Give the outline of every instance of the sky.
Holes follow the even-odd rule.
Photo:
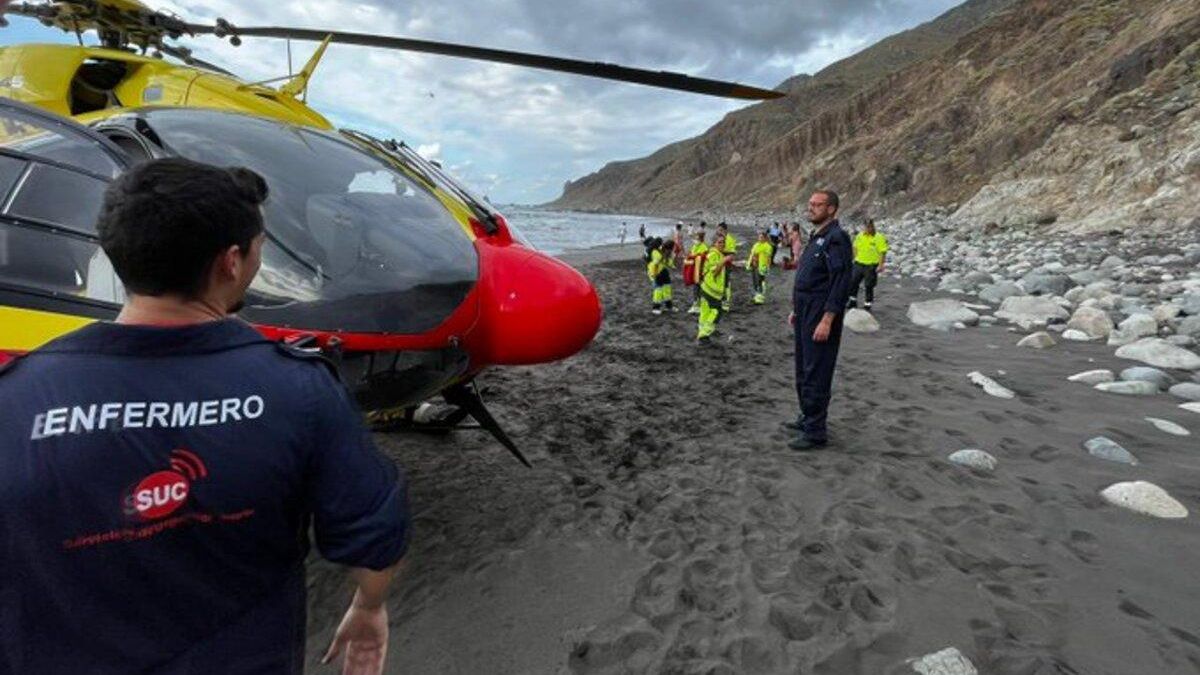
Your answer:
[[[377,33],[555,55],[741,82],[769,89],[799,73],[813,73],[888,36],[934,18],[961,0],[495,0],[464,3],[448,0],[297,0],[272,2],[237,0],[145,0],[150,7],[173,12],[193,22],[211,22],[219,16],[241,26],[283,26]],[[667,144],[698,135],[732,111],[751,103],[570,75],[453,58],[333,44],[310,84],[308,103],[338,124],[401,140],[442,164],[496,203],[539,204],[558,198],[564,183],[595,171],[610,161],[640,158]],[[238,49],[211,36],[180,40],[199,56],[254,82],[288,73],[286,42],[248,37]],[[34,42],[75,42],[75,37],[19,17],[9,17],[10,26],[0,30],[0,45]],[[298,70],[317,44],[292,41],[293,63]]]

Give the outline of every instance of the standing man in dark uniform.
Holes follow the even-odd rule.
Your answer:
[[[377,453],[348,394],[322,359],[272,343],[234,316],[260,266],[265,234],[261,206],[268,193],[262,178],[246,169],[222,169],[176,158],[143,163],[117,179],[107,191],[97,228],[102,245],[129,297],[115,323],[95,322],[10,363],[0,377],[0,638],[0,673],[77,673],[102,674],[301,673],[305,664],[306,559],[311,531],[324,558],[348,566],[357,589],[325,659],[344,651],[346,672],[382,673],[388,640],[386,589],[406,549],[409,524],[405,484],[393,463]]]
[[[785,428],[798,434],[788,445],[794,450],[808,450],[826,445],[828,441],[826,419],[833,377],[842,331],[842,315],[846,307],[851,277],[851,241],[836,219],[839,203],[838,195],[833,191],[821,190],[814,193],[808,202],[807,213],[809,221],[815,226],[801,255],[793,292],[793,313],[788,317],[794,331],[796,384],[801,413],[796,420],[785,423]]]

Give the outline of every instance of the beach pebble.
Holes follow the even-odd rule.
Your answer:
[[[983,389],[985,393],[999,398],[1010,399],[1015,397],[1015,393],[1004,387],[991,378],[977,371],[968,374],[968,378],[975,384]]]
[[[964,306],[960,301],[945,298],[920,302],[910,303],[907,314],[910,321],[918,326],[937,327],[944,325],[952,325],[960,322],[967,325],[973,325],[978,323],[978,314]]]
[[[962,449],[951,454],[948,458],[950,462],[971,468],[983,471],[991,471],[995,469],[997,465],[997,461],[995,457],[985,451],[977,449]]]
[[[1106,369],[1098,369],[1081,372],[1068,377],[1068,381],[1093,385],[1110,382],[1114,381],[1115,377],[1113,371]]]
[[[1172,345],[1164,340],[1156,338],[1145,338],[1121,347],[1116,351],[1116,357],[1140,361],[1156,367],[1177,369],[1194,370],[1200,369],[1200,356],[1186,349]]]
[[[1179,407],[1183,409],[1191,412],[1200,413],[1200,402],[1181,403]]]
[[[1031,334],[1018,341],[1017,346],[1020,347],[1040,349],[1044,349],[1056,345],[1055,340],[1046,332],[1042,331]]]
[[[1089,341],[1094,339],[1086,333],[1082,331],[1074,329],[1067,329],[1062,334],[1063,339],[1074,341]]]
[[[1129,451],[1110,439],[1102,436],[1090,439],[1084,443],[1084,447],[1092,456],[1110,461],[1133,465],[1139,464],[1137,459]]]
[[[1122,370],[1119,379],[1125,381],[1137,381],[1154,383],[1159,390],[1165,390],[1175,381],[1170,375],[1156,368],[1141,366],[1136,366]]]
[[[979,675],[972,662],[954,647],[949,647],[937,652],[923,656],[918,659],[913,660],[911,664],[914,672],[924,675]]]
[[[1185,518],[1188,514],[1186,507],[1157,485],[1143,481],[1115,483],[1101,491],[1101,496],[1111,504],[1143,514],[1161,518]]]
[[[1168,391],[1173,396],[1189,401],[1200,401],[1200,384],[1187,382],[1177,384],[1170,387]]]
[[[1151,382],[1139,381],[1118,381],[1114,382],[1105,382],[1097,384],[1094,388],[1103,392],[1127,395],[1151,395],[1159,393],[1159,387],[1155,384]]]
[[[870,333],[877,332],[880,328],[878,321],[873,317],[871,313],[861,309],[854,308],[847,311],[844,318],[844,326],[853,331],[859,333]]]
[[[1171,421],[1152,417],[1145,417],[1144,419],[1149,422],[1162,432],[1178,436],[1189,436],[1190,432],[1182,426]]]

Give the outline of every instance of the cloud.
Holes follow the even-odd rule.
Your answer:
[[[437,0],[360,0],[349,2],[294,0],[284,3],[243,2],[239,0],[150,0],[149,4],[199,22],[225,18],[237,25],[279,25],[398,35],[611,62],[771,87],[800,72],[813,72],[892,33],[932,18],[952,6],[956,0],[755,0],[498,0],[466,6]],[[614,160],[634,158],[699,133],[745,103],[498,64],[334,44],[314,74],[308,102],[337,123],[404,140],[423,151],[428,149],[469,183],[501,202],[542,202],[556,197],[563,183]],[[247,38],[239,49],[209,36],[184,40],[197,54],[254,81],[288,73],[287,47],[282,41]],[[292,68],[298,70],[315,48],[314,43],[292,42]],[[0,30],[0,44],[10,38]]]

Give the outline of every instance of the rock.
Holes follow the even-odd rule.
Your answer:
[[[997,465],[997,461],[995,457],[984,451],[977,449],[963,449],[953,453],[947,458],[950,462],[971,468],[983,471],[991,471],[995,469]]]
[[[1012,296],[1003,301],[1000,308],[995,314],[998,318],[1007,320],[1027,329],[1031,328],[1036,325],[1044,325],[1054,320],[1065,320],[1069,318],[1068,312],[1054,300],[1045,297],[1029,296]]]
[[[972,662],[954,647],[949,647],[934,653],[925,655],[911,662],[913,670],[921,675],[979,675]]]
[[[1180,408],[1191,412],[1200,413],[1200,402],[1190,402],[1188,403],[1180,404]]]
[[[1159,387],[1153,383],[1141,381],[1118,381],[1098,384],[1093,388],[1104,392],[1127,395],[1153,395],[1159,393]]]
[[[1062,295],[1076,284],[1068,276],[1059,274],[1049,274],[1033,272],[1021,279],[1020,284],[1028,295]]]
[[[1171,335],[1164,338],[1167,342],[1175,346],[1186,348],[1194,347],[1197,343],[1196,339],[1190,336],[1184,335]]]
[[[978,323],[978,314],[964,307],[961,302],[951,299],[936,299],[910,304],[907,314],[910,321],[917,325],[931,327],[936,324],[945,325],[953,325],[957,321],[970,326]]]
[[[968,378],[975,384],[983,388],[984,392],[992,396],[1005,399],[1011,399],[1015,397],[1015,393],[1004,387],[991,378],[977,371],[968,374]]]
[[[1191,336],[1200,336],[1200,316],[1192,316],[1182,320],[1176,328],[1176,332],[1180,335]]]
[[[1159,391],[1165,390],[1175,381],[1170,375],[1158,369],[1150,367],[1138,366],[1124,369],[1120,374],[1120,379],[1124,381],[1138,381],[1149,382],[1155,385]]]
[[[1188,401],[1195,401],[1200,402],[1200,384],[1196,383],[1181,383],[1171,386],[1168,391],[1171,395]]]
[[[1188,514],[1187,509],[1159,486],[1145,481],[1132,481],[1113,484],[1101,491],[1101,496],[1111,504],[1143,514],[1161,518],[1185,518]]]
[[[844,326],[853,331],[859,333],[871,333],[876,332],[880,329],[880,325],[870,312],[860,309],[854,308],[847,311],[844,317]]]
[[[1114,373],[1110,370],[1104,369],[1095,369],[1097,370],[1084,371],[1068,377],[1068,381],[1093,385],[1115,381]]]
[[[1023,295],[1022,289],[1013,282],[1005,281],[1000,281],[983,287],[978,294],[980,298],[987,302],[994,304],[999,304],[1009,297]]]
[[[1107,344],[1111,346],[1123,346],[1131,343],[1137,340],[1139,338],[1131,333],[1125,332],[1118,328],[1113,331],[1108,337]]]
[[[1067,329],[1074,329],[1082,332],[1093,339],[1104,338],[1108,336],[1114,328],[1113,322],[1106,311],[1095,307],[1079,307],[1067,323]]]
[[[1192,291],[1178,297],[1174,301],[1180,308],[1183,314],[1191,316],[1200,315],[1200,291]]]
[[[1103,259],[1099,266],[1102,269],[1109,270],[1126,265],[1126,261],[1120,257],[1115,255],[1109,255]]]
[[[1143,418],[1161,431],[1170,434],[1178,436],[1189,436],[1190,432],[1185,428],[1174,422],[1158,418],[1150,417]]]
[[[1171,304],[1160,304],[1153,309],[1152,314],[1157,323],[1162,324],[1167,322],[1179,316],[1182,310],[1178,306]]]
[[[1043,331],[1034,333],[1027,336],[1018,341],[1017,346],[1020,347],[1040,349],[1044,349],[1056,345],[1055,341],[1048,333]]]
[[[1116,357],[1139,361],[1161,368],[1192,370],[1200,369],[1200,356],[1186,349],[1178,347],[1158,338],[1144,338],[1133,343],[1120,347],[1116,352]]]
[[[1085,442],[1084,446],[1091,456],[1110,461],[1133,465],[1138,465],[1138,460],[1129,451],[1110,439],[1101,436],[1093,438]]]
[[[1072,329],[1068,329],[1062,332],[1063,339],[1074,341],[1091,341],[1093,338],[1083,331]]]
[[[1120,322],[1119,329],[1125,334],[1134,336],[1136,338],[1153,336],[1157,335],[1158,329],[1158,323],[1151,314],[1135,314]]]

